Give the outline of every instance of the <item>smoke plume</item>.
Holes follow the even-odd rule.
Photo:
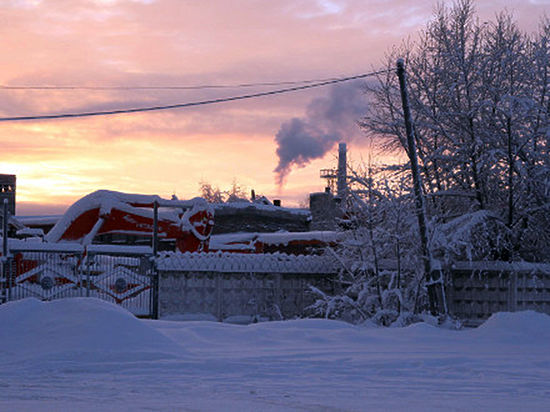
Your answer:
[[[321,158],[334,147],[337,142],[349,142],[361,134],[357,122],[367,109],[361,81],[356,81],[332,86],[329,90],[328,96],[314,99],[310,102],[306,110],[305,118],[294,118],[283,123],[275,137],[278,147],[276,152],[279,159],[279,163],[275,170],[277,183],[281,186],[293,167],[304,167],[313,159]]]

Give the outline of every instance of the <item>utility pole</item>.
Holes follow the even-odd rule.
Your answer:
[[[403,59],[397,59],[397,73],[399,80],[407,139],[407,153],[410,161],[415,199],[415,206],[418,222],[421,241],[421,250],[424,267],[426,286],[427,284],[430,311],[434,315],[439,315],[437,300],[438,294],[435,289],[436,285],[432,277],[431,256],[428,246],[427,223],[426,213],[420,171],[417,156],[417,151],[412,117],[410,109],[405,69]]]

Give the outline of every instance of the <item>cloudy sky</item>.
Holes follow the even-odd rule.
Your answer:
[[[380,67],[385,51],[408,36],[414,36],[432,15],[435,1],[429,0],[169,0],[0,0],[0,94],[0,117],[92,111],[172,104],[271,90],[273,86],[238,88],[159,90],[12,90],[4,86],[76,86],[99,87],[221,85],[331,78],[368,72]],[[356,83],[237,102],[159,112],[78,119],[0,123],[0,173],[18,174],[18,214],[56,213],[90,191],[105,189],[188,198],[197,196],[200,180],[226,189],[235,178],[242,186],[281,200],[287,205],[297,205],[309,192],[323,190],[318,169],[333,166],[337,141],[348,140],[352,158],[358,160],[368,154],[368,143],[353,122],[364,109],[365,101]],[[550,10],[550,0],[477,0],[480,18],[490,18],[503,7],[512,10],[523,28],[533,28],[541,15]]]

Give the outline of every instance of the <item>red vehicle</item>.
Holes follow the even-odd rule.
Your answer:
[[[209,239],[214,225],[214,211],[202,197],[184,201],[163,199],[154,195],[141,195],[99,190],[84,197],[72,205],[44,238],[48,243],[69,242],[76,242],[86,245],[94,243],[114,243],[129,244],[151,238],[153,233],[153,210],[155,202],[159,208],[158,223],[158,237],[160,242],[175,243],[176,248],[182,252],[208,251]]]

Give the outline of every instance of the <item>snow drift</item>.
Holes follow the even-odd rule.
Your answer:
[[[546,341],[550,349],[550,316],[546,314],[533,311],[512,312],[502,312],[494,314],[483,324],[473,331],[478,336],[490,339],[494,342],[506,342],[520,344],[537,344]]]
[[[369,328],[323,319],[309,319],[261,323],[244,326],[212,322],[184,322],[140,320],[118,307],[89,297],[45,302],[29,299],[0,306],[0,410],[209,410],[237,411],[248,410],[277,411],[362,410],[547,410],[550,390],[550,316],[533,312],[495,314],[481,328],[459,331],[445,329],[421,323],[402,328]]]
[[[0,362],[28,359],[52,359],[98,361],[113,358],[120,360],[145,359],[155,359],[182,353],[181,347],[119,306],[94,298],[75,298],[55,300],[50,302],[43,302],[32,298],[0,305],[0,340],[2,347],[0,354]]]

